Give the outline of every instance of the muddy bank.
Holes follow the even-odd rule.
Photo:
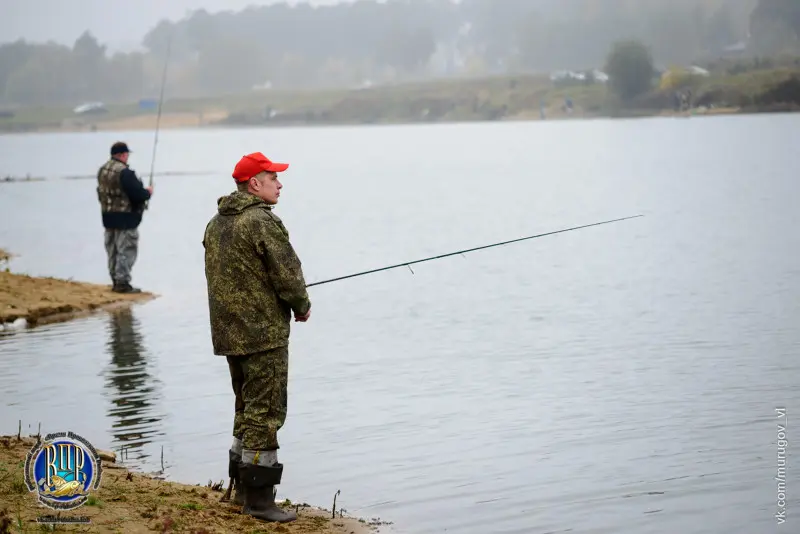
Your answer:
[[[365,534],[382,530],[378,521],[369,522],[337,514],[334,520],[331,511],[285,501],[280,505],[297,511],[298,520],[286,524],[268,523],[240,514],[240,508],[230,503],[219,502],[224,490],[214,487],[226,473],[209,473],[215,482],[209,486],[194,486],[160,480],[143,474],[132,472],[112,461],[104,460],[100,488],[91,492],[89,502],[74,510],[60,512],[61,517],[84,517],[90,520],[89,524],[55,525],[56,529],[91,533],[107,532],[116,533],[177,532],[213,534],[254,533],[355,534]],[[24,466],[27,453],[36,442],[33,437],[0,436],[0,534],[9,533],[50,531],[49,525],[37,524],[36,517],[55,515],[59,513],[37,503],[36,492],[29,492],[24,481]]]
[[[119,294],[111,291],[111,286],[47,277],[36,277],[10,272],[5,265],[9,260],[11,254],[0,248],[0,331],[36,326],[48,323],[64,321],[115,306],[148,300],[156,297],[153,293],[129,294]]]

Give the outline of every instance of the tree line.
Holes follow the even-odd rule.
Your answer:
[[[383,4],[367,0],[328,6],[275,4],[236,12],[209,13],[201,9],[177,22],[162,21],[143,36],[141,52],[111,55],[88,31],[71,46],[20,41],[0,45],[0,102],[15,104],[73,104],[88,100],[125,101],[158,95],[162,70],[169,48],[169,95],[198,96],[247,91],[259,86],[300,88],[356,86],[367,81],[414,80],[463,74],[494,74],[603,68],[609,50],[619,41],[638,41],[647,46],[657,66],[682,65],[722,55],[746,45],[746,55],[800,54],[800,0],[482,0],[463,0],[457,4],[444,0],[389,0]]]

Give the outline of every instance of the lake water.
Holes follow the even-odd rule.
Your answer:
[[[163,131],[155,171],[194,173],[156,178],[156,191],[142,226],[134,283],[162,297],[118,314],[103,314],[0,338],[0,433],[15,433],[20,418],[26,432],[74,430],[101,448],[129,447],[127,462],[149,473],[160,469],[162,448],[168,479],[201,484],[226,478],[233,408],[227,365],[211,350],[201,239],[218,197],[233,189],[230,172],[241,154],[258,150],[291,164],[278,208],[311,282],[485,244],[638,214],[646,216],[468,254],[310,288],[314,312],[308,324],[292,323],[289,412],[279,451],[286,468],[279,496],[330,507],[333,498],[351,514],[393,521],[397,533],[757,533],[800,532],[800,475],[797,426],[788,423],[787,522],[778,526],[778,407],[800,414],[800,237],[799,114],[738,117],[376,127]],[[114,140],[125,139],[132,148],[131,166],[141,175],[149,174],[153,132],[0,136],[0,174],[47,176],[44,182],[0,184],[0,246],[15,252],[14,271],[107,283],[102,233],[94,182],[59,177],[94,174]]]

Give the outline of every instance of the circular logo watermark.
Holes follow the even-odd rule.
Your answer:
[[[25,482],[30,492],[37,492],[39,502],[53,510],[72,510],[85,504],[91,491],[99,488],[102,472],[101,460],[95,448],[84,438],[72,432],[49,433],[43,440],[39,440],[28,452],[25,465]]]

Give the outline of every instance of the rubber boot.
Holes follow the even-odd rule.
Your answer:
[[[115,283],[112,288],[112,291],[118,293],[130,294],[137,293],[142,293],[141,289],[132,286],[128,283]]]
[[[239,473],[239,466],[241,462],[241,455],[229,450],[229,477],[233,480],[234,490],[234,494],[231,502],[238,506],[242,506],[244,503],[245,488],[242,483]]]
[[[246,490],[242,513],[266,521],[284,523],[294,521],[297,517],[295,512],[283,510],[275,504],[275,493],[274,486],[280,484],[283,466],[279,463],[269,467],[251,464],[239,463],[239,472],[243,485]]]

